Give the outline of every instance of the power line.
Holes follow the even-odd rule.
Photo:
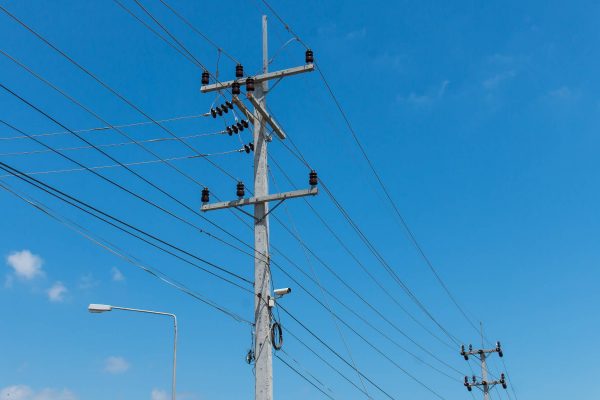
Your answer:
[[[0,182],[0,187],[10,193],[57,221],[74,231],[88,240],[149,274],[167,284],[187,294],[209,306],[229,316],[237,321],[252,325],[252,323],[242,317],[210,300],[204,296],[192,291],[181,284],[169,278],[163,273],[156,269],[143,265],[133,257],[128,256],[107,241],[103,239],[96,238],[84,228],[77,224],[61,216],[42,204],[17,193],[5,183]]]
[[[0,161],[0,168],[11,175],[32,186],[102,221],[144,242],[208,273],[246,291],[250,290],[227,279],[181,257],[157,245],[122,227],[123,226],[139,233],[151,239],[167,246],[177,251],[242,281],[249,284],[253,282],[227,269],[191,253],[139,228],[97,208],[42,181],[27,175],[21,171]]]
[[[150,160],[126,163],[106,165],[94,166],[83,168],[77,168],[59,169],[38,171],[26,172],[27,175],[40,175],[75,172],[94,170],[117,168],[133,166],[147,165],[151,164],[162,163],[166,161],[170,161],[185,160],[196,159],[200,157],[205,157],[237,153],[244,150],[237,150],[227,151],[218,153],[206,154],[201,156],[195,155],[176,157],[167,158],[163,160]],[[0,176],[1,179],[7,176],[5,176]]]
[[[117,128],[135,127],[152,124],[154,122],[146,121],[144,122],[140,122],[116,125],[74,130],[77,133],[84,133],[109,130]],[[200,118],[210,114],[208,113],[202,114],[180,116],[157,120],[158,123],[177,121]],[[60,132],[54,132],[37,134],[33,134],[30,136],[39,137],[66,135],[71,133],[68,131],[58,131]],[[27,136],[15,136],[11,137],[0,137],[0,140],[8,140],[27,139]],[[0,53],[19,64],[15,59],[2,50],[0,48]],[[207,135],[218,134],[223,133],[220,131],[206,134]]]
[[[122,142],[118,143],[103,144],[92,146],[81,146],[57,148],[60,151],[75,151],[93,149],[96,147],[101,148],[105,148],[120,147],[134,144],[145,143],[155,143],[175,140],[173,138],[167,137],[161,137],[163,138],[158,138],[135,141]],[[0,156],[17,156],[49,153],[53,151],[45,149],[47,150],[41,150],[25,151],[1,153]],[[218,132],[180,136],[180,138],[194,138],[218,135],[225,133],[224,131]],[[40,135],[31,134],[32,137],[40,137]],[[20,136],[17,138],[28,138],[25,136]],[[205,154],[202,156],[210,156],[210,154]],[[74,132],[78,132],[76,129]]]
[[[303,374],[295,368],[292,366],[281,357],[275,353],[275,357],[281,361],[285,365],[301,377],[329,399],[336,400],[332,396],[327,393],[321,388],[309,379]]]

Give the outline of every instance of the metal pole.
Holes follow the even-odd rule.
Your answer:
[[[488,375],[486,361],[486,356],[485,352],[482,352],[481,355],[482,380],[484,384],[483,386],[484,392],[484,400],[489,400],[489,394]]]
[[[255,230],[255,281],[254,285],[255,297],[254,301],[255,319],[255,400],[273,400],[272,368],[271,317],[268,302],[271,292],[270,288],[271,284],[270,274],[269,241],[268,202],[254,204]],[[268,195],[267,144],[264,121],[259,112],[255,109],[254,142],[255,149],[254,158],[254,191],[256,197]],[[268,73],[268,54],[267,17],[263,15],[262,20],[263,64],[263,73]],[[256,87],[255,95],[261,105],[265,107],[265,97],[268,90],[268,81],[264,81]]]
[[[113,309],[152,314],[159,315],[163,315],[172,317],[174,322],[174,343],[173,350],[174,348],[173,356],[172,379],[172,400],[176,400],[176,374],[177,352],[178,328],[176,315],[171,313],[131,308],[114,306],[111,306]]]

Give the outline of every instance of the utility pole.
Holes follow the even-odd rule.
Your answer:
[[[473,375],[471,382],[467,376],[465,376],[464,381],[464,385],[470,392],[474,386],[482,391],[484,395],[484,400],[489,400],[489,392],[496,384],[501,384],[504,389],[507,389],[507,385],[504,373],[501,373],[499,380],[488,381],[488,377],[487,360],[488,354],[498,353],[499,357],[503,357],[503,353],[500,342],[496,342],[496,347],[492,349],[474,349],[470,344],[467,351],[462,344],[460,353],[468,362],[469,356],[473,356],[479,359],[481,363],[481,370],[482,378],[479,382],[476,377]]]
[[[205,71],[202,77],[202,93],[232,89],[232,103],[226,104],[230,109],[234,103],[246,118],[248,122],[253,125],[254,174],[254,197],[245,198],[244,184],[238,181],[237,188],[238,200],[209,204],[209,192],[207,187],[202,190],[202,211],[209,211],[227,208],[236,208],[254,219],[254,335],[254,351],[249,357],[249,362],[254,361],[255,367],[255,400],[273,400],[273,380],[272,357],[275,328],[281,333],[281,326],[275,327],[272,321],[272,309],[276,303],[271,290],[271,278],[269,248],[269,214],[280,204],[287,199],[305,196],[313,196],[317,194],[317,174],[312,170],[309,175],[309,189],[275,194],[269,194],[268,175],[268,144],[273,140],[267,130],[267,126],[283,141],[286,137],[284,131],[268,112],[266,106],[266,98],[269,88],[269,81],[314,70],[312,50],[307,50],[305,56],[305,65],[269,73],[267,16],[262,16],[262,74],[252,77],[244,77],[243,68],[239,63],[236,67],[236,80],[209,84],[209,73]],[[239,96],[242,84],[245,84],[247,100],[252,104],[254,110],[250,110]],[[211,110],[213,116],[226,114],[225,105],[215,111]],[[254,205],[254,213],[250,214],[240,208],[249,205]],[[278,202],[269,212],[270,201]],[[232,125],[233,131],[237,133],[237,128]]]

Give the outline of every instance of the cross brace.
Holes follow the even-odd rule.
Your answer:
[[[314,187],[309,189],[299,190],[263,196],[247,198],[225,202],[221,202],[209,204],[203,204],[201,207],[201,211],[205,212],[215,210],[249,205],[263,203],[280,200],[282,201],[287,199],[308,196],[313,196],[318,194],[318,187]]]
[[[261,74],[254,76],[255,83],[260,83],[264,81],[281,78],[302,73],[314,71],[314,64],[307,64],[303,66],[290,68],[278,71]],[[231,87],[234,82],[237,82],[241,85],[245,83],[247,77],[245,77],[234,80],[215,83],[216,84],[205,85],[201,87],[201,92],[204,93],[226,89]]]

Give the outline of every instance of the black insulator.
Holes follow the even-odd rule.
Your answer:
[[[476,382],[476,378],[473,374],[472,378],[472,382],[475,383]]]
[[[208,71],[203,71],[201,81],[203,86],[209,84],[209,75]]]
[[[236,78],[240,78],[244,76],[244,70],[242,64],[238,64],[236,65],[235,74]]]
[[[215,117],[216,119],[217,114],[216,110],[212,108],[211,108],[210,112],[214,119]]]
[[[470,353],[473,349],[472,344],[470,344],[469,347],[469,348]]]
[[[209,189],[205,187],[205,188],[202,189],[201,202],[204,203],[208,203],[210,200],[209,193]]]
[[[463,355],[464,355],[465,351],[465,346],[463,345],[461,345],[461,350],[460,354]]]
[[[250,149],[249,145],[244,145],[244,150],[246,153],[250,153]]]
[[[224,113],[228,113],[229,111],[228,107],[224,104],[221,105],[221,109]]]
[[[244,130],[244,127],[242,123],[240,122],[239,121],[236,125],[240,132]]]
[[[238,181],[236,191],[236,195],[240,198],[244,197],[245,195],[245,190],[244,183],[240,181]]]
[[[248,145],[248,146],[252,152],[253,150],[254,152],[254,143],[250,142]]]
[[[311,49],[307,49],[305,53],[305,60],[306,64],[312,64],[314,61],[314,55],[312,50]]]
[[[501,357],[503,357],[503,353],[502,350],[500,350],[498,351],[499,357],[503,358]]]
[[[251,92],[255,90],[255,82],[254,78],[250,77],[249,76],[246,80],[246,90],[247,92]]]
[[[232,128],[228,126],[227,128],[226,126],[226,130],[229,136],[231,136],[233,133],[232,129],[230,129]]]
[[[217,106],[216,111],[219,116],[222,116],[223,114],[223,112],[219,106],[218,108]]]
[[[466,375],[464,378],[464,383],[466,387],[469,383],[468,380],[468,378]]]
[[[503,389],[507,389],[507,384],[506,383],[502,383],[502,385]]]
[[[236,125],[232,125],[231,127],[235,134],[236,132],[236,135],[239,131]]]
[[[238,82],[234,82],[232,85],[232,94],[235,95],[239,95],[241,92],[240,88],[240,84]]]
[[[249,126],[249,124],[247,120],[242,120],[241,122],[244,127],[244,128],[248,128]]]
[[[469,359],[469,356],[465,353],[464,352],[463,356],[466,361],[470,360]]]
[[[471,385],[467,386],[468,391],[471,392],[472,390],[471,386],[469,386]]]
[[[316,171],[312,170],[311,171],[309,174],[309,185],[313,187],[317,185],[318,183],[318,177]]]
[[[229,109],[233,109],[233,105],[230,101],[226,101],[225,104]]]

